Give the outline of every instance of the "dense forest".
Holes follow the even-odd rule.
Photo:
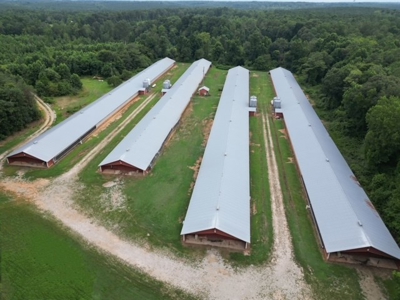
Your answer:
[[[22,128],[39,117],[33,103],[30,88],[43,97],[59,96],[73,93],[81,88],[80,76],[101,76],[114,86],[131,76],[132,72],[145,68],[157,59],[168,56],[178,61],[188,62],[204,57],[220,67],[241,65],[256,70],[269,70],[278,66],[284,67],[295,73],[309,95],[338,145],[394,235],[400,242],[400,10],[389,8],[354,7],[314,8],[290,10],[258,10],[223,8],[174,8],[129,10],[121,11],[90,9],[86,6],[83,11],[65,10],[34,10],[8,4],[0,9],[0,139]]]

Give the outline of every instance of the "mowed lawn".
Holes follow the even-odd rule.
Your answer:
[[[81,145],[76,147],[60,161],[56,165],[49,169],[38,169],[25,167],[5,165],[3,171],[4,175],[11,176],[15,176],[18,170],[24,170],[24,179],[33,180],[39,178],[50,178],[58,176],[69,170],[71,168],[77,163],[94,147],[116,128],[149,96],[147,95],[139,96],[139,100],[132,104],[124,113],[121,118],[113,122],[104,130],[99,133],[92,136]],[[172,80],[173,82],[182,75],[182,74],[189,66],[189,64],[183,63],[178,63],[177,66],[156,81],[157,87],[153,90],[159,94],[157,95],[137,117],[136,120],[141,118],[161,97],[160,91],[161,91],[163,80],[167,78]],[[98,91],[97,87],[105,83],[92,79],[87,79],[92,83],[85,88],[91,93],[83,98],[89,104],[102,96]],[[133,122],[127,129],[129,130],[134,126]],[[79,102],[81,100],[73,100],[73,104]]]
[[[17,200],[12,200],[10,196],[0,194],[0,252],[1,256],[0,267],[1,271],[0,298],[5,300],[48,299],[56,300],[83,299],[127,299],[191,299],[188,295],[154,280],[109,257],[104,255],[89,247],[62,228],[49,218],[44,218],[30,206]]]
[[[163,149],[162,154],[157,160],[154,168],[148,176],[128,177],[107,175],[96,173],[99,163],[115,146],[122,137],[117,138],[100,153],[80,175],[80,181],[86,185],[86,189],[82,193],[78,200],[79,204],[87,211],[95,215],[113,228],[117,228],[121,234],[133,239],[147,241],[151,244],[160,247],[166,246],[181,252],[187,252],[182,246],[180,240],[180,232],[191,194],[191,186],[194,181],[193,175],[196,162],[203,154],[205,146],[205,136],[207,125],[213,118],[217,107],[220,95],[227,72],[212,68],[203,83],[210,87],[211,96],[207,97],[194,96],[172,138]],[[110,190],[101,186],[104,182],[118,180],[123,183],[121,192],[124,198],[123,208],[117,209],[110,209],[103,199],[104,195],[110,196]]]
[[[96,172],[101,161],[115,146],[122,137],[117,138],[100,153],[80,175],[80,181],[87,186],[78,198],[78,202],[84,210],[102,220],[105,225],[117,231],[126,237],[140,241],[145,241],[156,247],[166,247],[179,254],[194,256],[203,250],[188,249],[182,246],[180,235],[183,220],[185,216],[194,183],[194,171],[198,166],[198,161],[203,155],[206,144],[205,134],[210,130],[215,113],[226,77],[227,71],[211,68],[203,83],[210,88],[211,97],[194,97],[172,138],[164,148],[161,155],[157,160],[154,168],[148,176],[128,177],[121,176],[103,175]],[[222,251],[223,255],[236,265],[259,264],[268,261],[272,243],[271,211],[266,160],[262,132],[262,125],[261,116],[250,119],[251,137],[251,185],[252,207],[252,256],[244,256],[238,253],[230,254]],[[251,92],[260,97],[260,101],[268,101],[270,92],[265,85],[261,85],[262,80],[266,80],[266,72],[251,77]],[[122,196],[122,204],[114,209],[110,203],[116,195]],[[106,188],[101,185],[109,181],[116,181],[121,188]]]
[[[258,112],[255,117],[250,117],[250,168],[251,198],[251,256],[243,256],[243,254],[235,253],[231,254],[231,261],[238,265],[262,264],[269,260],[273,241],[272,215],[267,164],[265,153],[265,146],[263,134],[263,125],[261,116]],[[255,95],[258,99],[258,105],[264,104],[270,101],[273,91],[267,83],[267,72],[250,72],[250,95]]]
[[[113,89],[113,88],[104,81],[98,81],[97,79],[87,78],[81,78],[83,86],[82,90],[76,95],[52,98],[50,107],[56,112],[57,117],[53,125],[57,124],[61,122],[71,115],[73,111],[76,111],[96,100],[108,92]],[[2,153],[13,148],[17,145],[27,140],[33,133],[39,129],[43,121],[43,119],[31,124],[25,129],[0,142],[0,153]]]
[[[83,87],[81,91],[76,95],[66,96],[60,97],[56,97],[52,100],[53,104],[51,104],[52,109],[56,111],[57,117],[55,124],[57,124],[64,120],[77,111],[98,99],[113,89],[106,81],[102,81],[88,77],[80,78],[83,85]]]
[[[309,212],[306,208],[306,196],[295,164],[292,160],[294,157],[289,141],[283,131],[285,128],[283,120],[276,120],[270,119],[271,131],[274,141],[275,148],[286,214],[290,231],[292,236],[295,258],[303,268],[307,282],[310,283],[316,296],[320,299],[363,299],[360,286],[358,282],[359,278],[355,269],[341,265],[328,263],[323,260],[321,251]],[[263,112],[271,113],[271,106],[267,103],[262,106]],[[269,77],[267,82],[272,88],[272,82]]]

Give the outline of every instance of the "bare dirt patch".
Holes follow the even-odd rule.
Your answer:
[[[120,182],[116,182],[113,186],[109,187],[107,191],[100,196],[99,202],[102,207],[104,207],[105,212],[117,210],[126,209],[126,197],[123,192],[123,184]]]
[[[46,179],[40,179],[32,182],[28,182],[24,180],[19,177],[16,177],[12,179],[10,178],[4,179],[0,182],[0,186],[2,190],[13,193],[18,196],[26,199],[30,199],[38,197],[40,193],[45,187],[49,185],[50,181]]]
[[[253,203],[252,206],[252,215],[256,215],[257,213],[257,208],[255,203]]]
[[[108,188],[109,188],[114,186],[118,183],[114,181],[110,181],[105,183],[101,186]]]
[[[203,141],[202,146],[205,147],[208,141],[209,137],[213,124],[213,119],[208,119],[203,121],[203,134],[204,138]]]
[[[374,275],[371,269],[367,267],[358,267],[357,270],[360,280],[359,282],[363,292],[363,294],[366,300],[383,300],[388,298],[383,295],[383,294],[381,289],[374,279]],[[387,277],[390,271],[384,270],[374,270],[374,272],[380,271],[383,275]]]
[[[287,139],[287,133],[286,129],[280,129],[279,132],[280,132],[284,135],[280,136],[286,139]]]
[[[288,159],[287,163],[293,163],[294,162],[294,158],[292,157],[288,157]]]
[[[255,73],[252,73],[252,77],[256,77],[255,78],[259,77],[259,75]]]
[[[188,191],[188,195],[191,195],[192,192],[195,184],[201,164],[202,160],[202,157],[199,157],[197,161],[196,161],[194,166],[188,168],[194,171],[193,176],[193,182],[191,182],[190,187]]]
[[[116,121],[120,119],[127,110],[135,103],[140,100],[140,97],[137,97],[133,99],[127,104],[117,112],[105,122],[100,126],[92,133],[90,137],[96,137],[111,124]],[[153,96],[154,99],[155,95],[156,94],[150,94],[149,97]]]
[[[202,159],[202,157],[199,157],[197,161],[196,161],[194,166],[188,168],[194,171],[193,178],[195,181],[196,179],[201,165]]]

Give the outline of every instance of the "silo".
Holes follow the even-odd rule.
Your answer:
[[[165,80],[163,83],[163,89],[170,89],[171,88],[171,84],[170,80]]]
[[[255,96],[251,96],[250,99],[249,106],[252,107],[257,107],[257,97]]]
[[[279,108],[280,110],[281,106],[281,99],[277,97],[276,96],[273,100],[274,109],[275,108]]]
[[[148,89],[150,86],[150,82],[151,84],[150,79],[145,79],[143,82],[143,88]]]

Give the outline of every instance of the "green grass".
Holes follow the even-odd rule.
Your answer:
[[[0,298],[5,300],[46,299],[141,299],[189,299],[190,297],[182,292],[158,282],[110,257],[100,253],[84,244],[68,233],[51,220],[40,215],[29,205],[15,201],[2,201],[9,196],[0,195],[0,241],[1,275]]]
[[[321,250],[317,242],[317,237],[312,224],[311,217],[306,207],[305,193],[295,164],[288,161],[294,156],[289,142],[279,130],[285,129],[283,120],[272,120],[270,123],[276,151],[276,155],[283,194],[286,214],[293,241],[295,255],[296,259],[303,268],[307,282],[311,284],[314,292],[318,299],[363,299],[357,273],[353,268],[340,265],[331,264],[323,261]],[[269,104],[262,107],[265,112],[270,112]],[[273,85],[269,79],[269,85]]]
[[[190,187],[194,182],[192,168],[203,154],[205,146],[204,141],[204,129],[208,121],[212,120],[216,109],[227,72],[213,68],[207,75],[204,84],[210,87],[212,96],[204,98],[195,96],[192,101],[193,105],[192,109],[182,121],[173,137],[157,161],[154,168],[147,177],[119,177],[124,183],[123,195],[126,195],[126,207],[122,209],[111,210],[107,209],[107,204],[102,203],[101,196],[110,192],[101,185],[109,181],[113,180],[116,176],[105,176],[96,172],[99,164],[104,158],[130,130],[131,125],[124,129],[120,136],[111,141],[88,166],[80,175],[80,182],[85,183],[86,189],[81,194],[78,201],[83,209],[112,227],[117,224],[121,235],[129,238],[141,241],[148,241],[152,246],[172,248],[178,254],[194,256],[203,252],[183,247],[180,238],[181,223],[185,216],[191,193]],[[251,189],[252,203],[257,211],[252,218],[252,249],[251,256],[235,253],[230,255],[230,262],[239,266],[254,264],[260,264],[267,261],[272,247],[272,216],[268,181],[267,166],[263,141],[262,122],[260,116],[250,119],[250,127],[252,132],[251,143]],[[252,93],[258,95],[261,101],[267,102],[269,97],[264,95],[271,92],[261,82],[266,80],[266,73],[258,73],[258,77],[252,77]]]
[[[66,119],[70,114],[66,113],[68,109],[81,108],[92,102],[111,90],[112,88],[105,81],[101,82],[97,80],[89,78],[82,78],[83,88],[76,96],[57,97],[53,99],[54,104],[51,104],[52,109],[57,113],[57,119],[53,125],[57,124]],[[41,126],[42,122],[40,121],[29,125],[29,127],[21,131],[4,141],[0,142],[0,153],[10,150],[27,139],[31,135]]]
[[[39,178],[52,178],[61,175],[70,169],[94,147],[99,143],[107,136],[127,118],[131,112],[135,110],[148,95],[140,96],[140,100],[131,105],[119,120],[113,122],[104,130],[95,136],[92,137],[81,145],[76,147],[59,162],[56,165],[49,169],[39,169],[16,166],[4,165],[3,173],[7,176],[15,176],[18,170],[25,169],[24,179],[33,180]],[[181,75],[188,68],[189,64],[179,63],[178,67],[171,71],[166,75],[160,78],[157,82],[158,86],[155,90],[158,94],[136,118],[132,123],[127,126],[127,129],[124,134],[127,134],[132,129],[133,125],[137,123],[161,97],[160,90],[161,92],[162,82],[167,75],[174,83]],[[94,90],[94,96],[87,95],[87,99],[95,100],[100,97]],[[121,140],[123,135],[119,135]],[[99,81],[95,80],[93,81],[97,82]]]
[[[0,141],[0,154],[2,154],[13,149],[14,148],[25,141],[40,128],[43,122],[42,118],[39,120],[29,124],[28,127],[20,131],[15,133],[4,140]],[[41,116],[44,113],[40,110]]]
[[[217,89],[223,86],[226,72],[214,68],[209,71],[204,83],[211,88],[212,97],[194,97],[192,103],[173,137],[164,149],[162,154],[158,159],[154,168],[147,177],[122,177],[124,184],[123,194],[126,195],[126,209],[106,211],[99,198],[100,194],[108,192],[100,184],[114,179],[114,176],[106,176],[96,173],[97,167],[101,161],[115,146],[129,130],[129,128],[124,129],[124,132],[105,147],[80,175],[80,181],[86,185],[86,189],[79,200],[80,205],[86,210],[99,217],[108,224],[117,224],[122,235],[138,240],[146,240],[158,247],[168,247],[182,253],[192,252],[183,247],[180,240],[181,221],[185,216],[190,197],[190,187],[193,180],[193,171],[190,167],[195,166],[197,160],[204,154],[204,130],[207,120],[212,120],[221,94]]]
[[[10,137],[9,137],[5,140],[1,141],[0,146],[0,154],[1,154],[8,151],[12,149],[29,138],[29,136],[30,136],[39,129],[42,123],[40,120],[39,122],[35,122],[34,125],[32,124],[27,128],[17,133]]]
[[[400,299],[400,297],[398,289],[398,285],[393,278],[393,276],[389,279],[382,279],[381,277],[377,277],[376,275],[375,279],[379,284],[381,288],[385,293],[385,297],[386,295],[387,299],[391,299],[395,300]]]
[[[54,104],[51,105],[57,114],[57,118],[54,124],[57,124],[69,117],[73,113],[77,111],[101,97],[113,89],[106,81],[100,81],[96,79],[88,78],[80,78],[83,85],[82,90],[75,96],[69,96],[57,97],[53,99]]]
[[[268,168],[265,153],[265,146],[263,134],[263,127],[261,115],[250,118],[251,143],[250,148],[250,168],[251,190],[251,209],[252,213],[251,222],[251,256],[244,256],[240,253],[235,253],[231,254],[231,260],[234,264],[241,265],[255,265],[264,263],[269,260],[273,242],[272,214],[270,198],[269,182],[267,168]],[[250,83],[250,94],[258,97],[259,104],[269,102],[273,91],[265,83],[267,80],[267,73],[263,72],[251,72]]]

